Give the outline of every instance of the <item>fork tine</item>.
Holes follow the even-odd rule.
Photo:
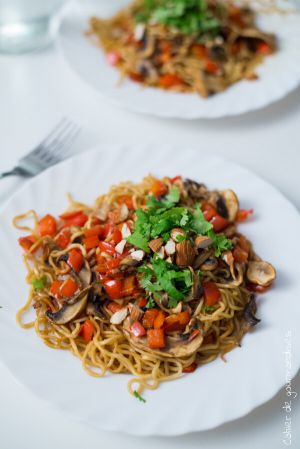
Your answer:
[[[57,144],[64,141],[65,136],[73,126],[73,122],[69,120],[65,120],[60,127],[58,131],[49,138],[41,147],[39,154],[40,157],[43,158],[48,155]]]
[[[65,117],[63,117],[60,121],[55,127],[39,144],[30,154],[34,155],[38,155],[42,152],[44,148],[50,144],[51,144],[51,140],[52,141],[64,130],[65,126],[67,126],[70,121]]]
[[[80,129],[77,125],[73,124],[64,135],[63,137],[58,140],[52,145],[50,146],[49,151],[43,154],[43,160],[49,164],[53,164],[58,162],[63,159],[65,159],[69,152],[71,145],[75,138],[79,134]]]

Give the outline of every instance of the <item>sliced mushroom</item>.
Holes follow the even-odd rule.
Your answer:
[[[227,217],[230,222],[234,222],[238,211],[239,209],[239,202],[237,196],[233,190],[229,189],[220,192],[220,194],[224,201],[227,211]]]
[[[251,327],[252,327],[258,324],[261,320],[255,317],[256,307],[255,295],[251,295],[250,301],[247,303],[245,307],[243,312],[243,316],[245,320],[246,324],[247,324]]]
[[[179,267],[183,267],[192,266],[196,255],[195,250],[190,241],[186,240],[184,241],[176,244],[176,263]]]
[[[237,263],[235,264],[232,252],[231,251],[227,251],[222,253],[222,258],[229,267],[231,275],[233,279],[233,281],[229,284],[233,285],[238,286],[243,282],[243,275],[244,271],[242,265]]]
[[[165,351],[170,355],[180,358],[182,357],[186,357],[193,354],[194,353],[199,349],[202,344],[203,340],[203,336],[200,332],[197,336],[190,341],[187,340],[186,342],[182,341],[182,338],[177,340],[172,340],[171,336],[167,338],[168,349]]]
[[[86,290],[82,291],[77,297],[75,302],[71,304],[69,303],[65,303],[60,310],[56,312],[46,311],[45,315],[46,315],[48,319],[56,324],[65,324],[76,318],[82,312],[83,312],[86,306],[88,298],[88,294]]]
[[[193,265],[192,265],[194,269],[198,269],[205,261],[213,255],[213,250],[207,248],[203,250],[201,250],[201,251],[194,261]]]
[[[222,197],[224,196],[219,195],[216,200],[216,207],[218,214],[222,216],[223,218],[228,219],[228,210],[225,201],[226,200]]]
[[[218,266],[218,261],[216,257],[211,257],[207,259],[206,260],[200,267],[201,270],[206,271],[211,271],[215,270]]]
[[[198,250],[200,249],[204,249],[208,247],[213,243],[211,238],[210,238],[206,236],[198,235],[195,239],[194,244],[195,242],[195,246]]]
[[[86,261],[85,264],[78,274],[78,276],[81,282],[83,287],[86,287],[90,285],[92,276],[91,271],[91,270],[88,263]]]
[[[151,240],[148,244],[148,245],[153,252],[158,252],[162,246],[163,245],[163,241],[162,238],[158,238]]]
[[[88,296],[88,300],[86,308],[86,312],[88,315],[101,316],[102,316],[101,307],[101,298],[98,292],[98,288],[91,288],[89,291]]]
[[[138,266],[142,262],[133,258],[132,257],[130,253],[129,255],[123,258],[120,263],[119,268],[121,271],[125,271],[129,269]]]
[[[187,296],[183,299],[185,303],[193,300],[199,300],[203,295],[203,288],[200,282],[200,279],[198,274],[193,271],[192,267],[189,267],[190,271],[191,271],[192,275],[193,284],[191,289]]]
[[[184,182],[184,186],[189,196],[194,199],[203,199],[207,193],[207,189],[206,186],[195,181],[190,179],[186,179]]]
[[[250,261],[248,264],[247,273],[247,277],[249,281],[262,286],[269,286],[276,276],[276,272],[274,267],[270,263],[263,261]]]

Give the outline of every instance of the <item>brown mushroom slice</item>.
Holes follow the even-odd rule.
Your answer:
[[[224,201],[227,211],[228,219],[230,222],[234,222],[238,211],[239,209],[239,202],[237,196],[234,191],[230,189],[227,189],[219,192]]]
[[[88,294],[86,290],[85,290],[79,294],[75,303],[70,304],[66,302],[59,311],[55,312],[47,311],[45,314],[49,320],[56,324],[65,324],[76,318],[85,308],[87,303],[88,298]]]
[[[202,344],[203,340],[203,336],[200,332],[195,338],[190,341],[183,342],[180,338],[176,341],[172,341],[172,337],[167,337],[167,343],[168,347],[166,350],[169,355],[174,356],[179,358],[184,357],[190,356],[198,350]],[[165,350],[161,351],[165,353]]]
[[[242,284],[243,280],[243,273],[244,271],[242,265],[234,262],[234,260],[233,255],[231,251],[226,251],[222,253],[222,258],[229,267],[231,275],[233,279],[233,281],[229,284],[231,285],[238,286]]]
[[[270,263],[263,261],[250,261],[248,264],[247,273],[247,277],[250,282],[263,286],[269,286],[276,277],[276,272],[274,267]]]
[[[89,286],[91,282],[92,276],[91,270],[88,263],[86,261],[85,264],[78,274],[78,276],[80,280],[82,283],[83,287],[85,287]]]

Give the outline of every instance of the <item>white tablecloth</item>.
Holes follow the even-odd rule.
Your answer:
[[[212,121],[198,121],[184,122],[177,120],[161,120],[116,109],[75,76],[65,64],[55,47],[43,53],[16,57],[0,57],[0,172],[8,169],[43,137],[63,115],[69,117],[82,126],[83,132],[74,145],[74,152],[85,151],[97,142],[117,142],[136,143],[140,142],[173,143],[182,147],[189,146],[201,148],[208,152],[232,159],[251,169],[275,185],[300,209],[299,179],[300,159],[300,93],[299,89],[280,102],[267,109],[238,117]],[[285,395],[283,390],[272,400],[245,417],[214,430],[173,438],[137,438],[92,430],[86,425],[75,422],[67,416],[54,410],[33,396],[21,385],[17,384],[4,365],[0,364],[0,449],[104,448],[109,449],[122,445],[122,449],[161,448],[249,449],[258,448],[275,449],[285,447],[283,440],[285,413],[283,409]],[[0,205],[6,200],[12,192],[24,184],[24,180],[15,178],[2,180],[0,184]],[[298,397],[293,403],[292,417],[293,423],[293,448],[300,448],[300,407]],[[300,397],[300,376],[298,375],[293,384]],[[289,232],[288,222],[282,232]],[[211,413],[209,409],[202,413]]]

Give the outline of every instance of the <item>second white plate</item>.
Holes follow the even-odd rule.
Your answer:
[[[258,67],[257,72],[259,79],[255,81],[241,81],[223,92],[207,99],[202,98],[196,94],[173,93],[153,88],[142,88],[139,84],[126,80],[119,86],[119,74],[117,70],[109,65],[101,49],[93,45],[84,34],[88,27],[88,20],[91,15],[97,15],[101,17],[109,17],[121,7],[128,4],[128,0],[114,0],[113,2],[103,1],[89,2],[89,7],[84,8],[73,2],[66,8],[60,30],[59,41],[64,57],[74,72],[83,80],[103,96],[120,106],[139,113],[144,113],[166,118],[194,119],[199,118],[216,118],[244,113],[264,107],[282,98],[298,86],[300,82],[300,18],[298,14],[283,16],[276,14],[265,15],[259,18],[259,25],[265,30],[277,34],[279,45],[279,51],[265,60],[262,65]]]

